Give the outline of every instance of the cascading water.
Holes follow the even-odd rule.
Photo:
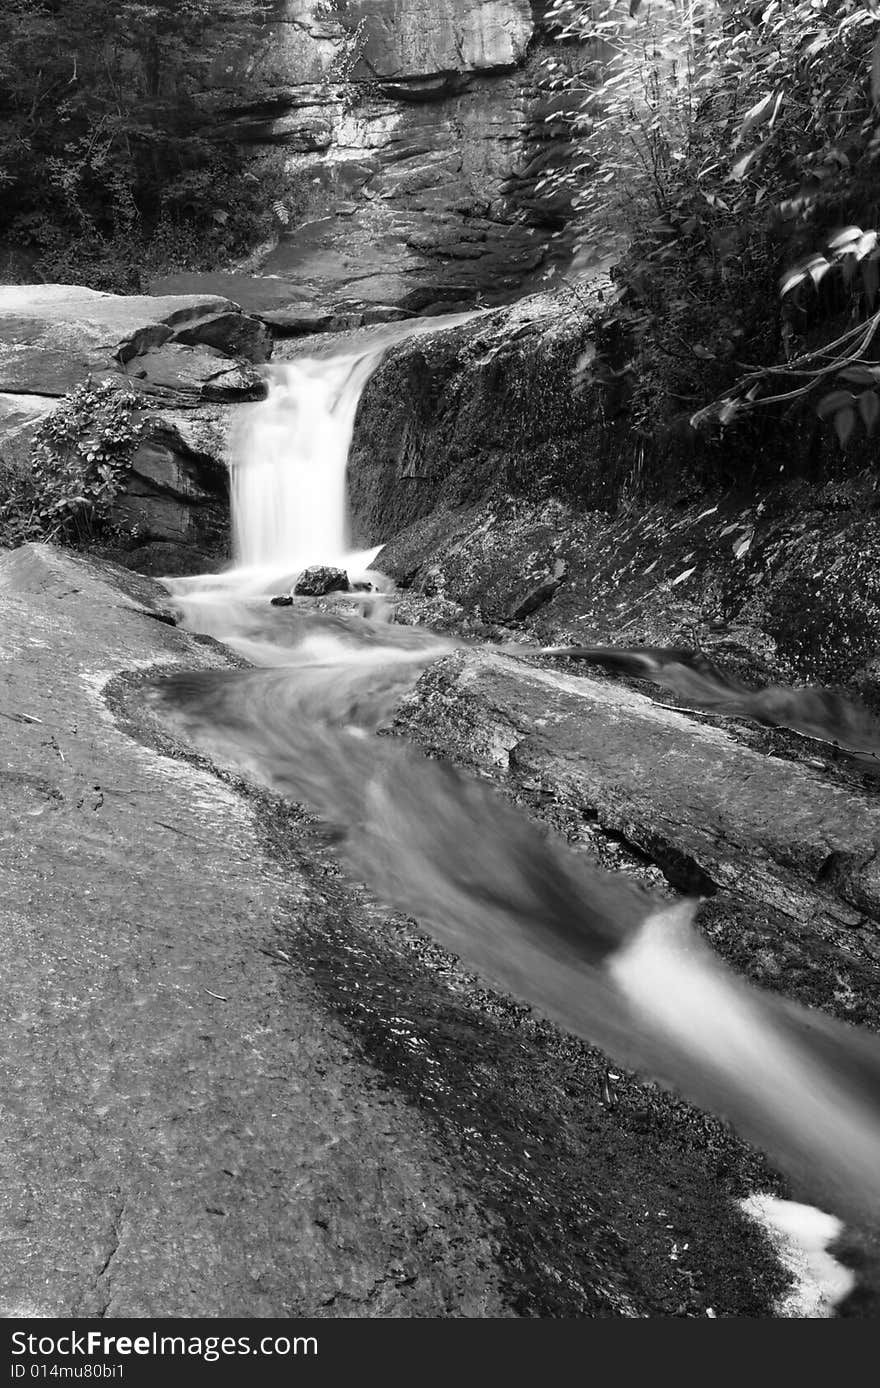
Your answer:
[[[233,446],[234,461],[231,480],[234,553],[239,566],[258,573],[283,574],[295,566],[343,561],[348,544],[345,497],[347,461],[357,406],[362,388],[381,356],[381,347],[357,356],[294,361],[271,368],[267,400],[243,409]]]
[[[339,853],[380,898],[411,913],[462,960],[569,1030],[729,1119],[830,1207],[863,1219],[880,1211],[880,1043],[876,1038],[748,986],[713,955],[692,927],[697,903],[656,899],[624,877],[595,869],[489,789],[400,741],[373,736],[426,665],[450,649],[451,642],[424,630],[382,622],[367,613],[356,594],[328,614],[307,599],[286,608],[272,607],[265,598],[309,563],[346,561],[350,570],[363,566],[367,556],[345,556],[345,466],[360,391],[392,338],[386,330],[365,340],[360,350],[274,367],[268,398],[245,413],[237,439],[233,497],[237,568],[213,578],[167,581],[189,625],[234,645],[256,668],[172,676],[156,682],[151,698],[197,745],[334,823]]]

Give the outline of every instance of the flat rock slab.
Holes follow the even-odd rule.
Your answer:
[[[727,728],[698,722],[618,683],[568,675],[489,650],[460,652],[431,667],[399,710],[397,728],[424,744],[517,784],[535,787],[592,817],[657,863],[675,887],[704,895],[722,888],[761,906],[774,908],[792,919],[805,937],[845,940],[849,948],[876,962],[880,955],[880,799],[836,783],[802,764],[769,756],[741,744]]]
[[[312,887],[268,856],[249,802],[206,772],[153,752],[117,727],[100,692],[112,675],[154,666],[222,666],[223,652],[155,619],[147,583],[127,594],[92,564],[38,546],[0,555],[0,802],[0,919],[3,979],[0,1037],[5,1102],[0,1219],[0,1311],[5,1316],[497,1316],[505,1311],[484,1223],[431,1152],[427,1129],[413,1108],[381,1087],[343,1029],[317,1004],[312,985],[278,955],[278,923],[308,919]]]
[[[138,359],[148,367],[151,355],[167,344],[183,347],[203,346],[200,361],[209,378],[219,370],[219,364],[209,356],[208,349],[260,363],[271,354],[270,336],[262,323],[241,313],[236,304],[215,295],[121,296],[70,285],[0,286],[0,391],[4,393],[61,397],[91,374],[116,373]]]

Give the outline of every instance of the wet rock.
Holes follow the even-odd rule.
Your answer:
[[[144,396],[143,436],[132,462],[130,481],[114,506],[112,519],[121,536],[139,547],[146,543],[192,544],[201,553],[225,549],[228,533],[227,441],[230,418],[227,407],[263,397],[267,388],[258,368],[271,353],[272,337],[267,325],[218,295],[117,296],[70,285],[0,286],[0,446],[5,465],[19,473],[27,468],[33,437],[40,422],[61,396],[90,377],[117,380]]]
[[[330,566],[313,566],[304,570],[297,579],[292,591],[295,596],[322,596],[335,591],[350,591],[350,585],[347,573],[343,570]]]
[[[265,360],[269,349],[267,332],[261,324],[251,321],[227,300],[204,294],[160,297],[112,295],[72,285],[31,285],[23,286],[0,286],[0,392],[60,397],[91,374],[97,376],[123,372],[130,377],[138,374],[138,359],[175,343],[180,352],[196,343],[205,346],[205,356],[188,358],[211,379],[219,371],[210,351],[215,350],[223,357],[240,356],[259,362]],[[190,375],[198,369],[191,364]]]
[[[426,747],[496,777],[515,794],[539,785],[543,799],[590,821],[662,870],[670,884],[683,892],[743,902],[750,925],[773,912],[760,948],[798,959],[805,970],[829,952],[851,957],[864,977],[875,981],[880,964],[880,867],[877,862],[880,809],[875,795],[833,782],[805,765],[774,758],[743,744],[725,728],[704,723],[624,686],[555,671],[486,649],[460,652],[433,666],[399,708],[394,726]],[[875,985],[873,981],[861,1001],[867,1006]]]
[[[602,504],[613,480],[588,454],[595,400],[573,392],[572,373],[587,331],[583,312],[569,297],[540,294],[523,300],[511,309],[500,310],[427,337],[414,338],[392,349],[367,383],[359,405],[349,462],[348,483],[355,542],[366,544],[389,538],[441,511],[468,507],[507,492],[575,492],[582,501]],[[526,595],[511,594],[499,612],[511,612]]]
[[[260,316],[265,323],[280,337],[302,336],[307,334],[326,331],[332,325],[334,313],[305,305],[293,305],[285,308],[263,310]]]
[[[318,893],[301,861],[266,871],[268,851],[259,803],[181,758],[176,760],[132,670],[218,671],[231,666],[217,642],[200,642],[144,611],[152,597],[161,612],[168,597],[153,584],[40,545],[0,556],[0,614],[5,650],[28,652],[5,670],[4,707],[11,723],[0,781],[0,914],[6,966],[16,979],[16,1022],[0,1028],[6,1098],[19,1117],[5,1132],[4,1224],[0,1268],[7,1307],[27,1316],[280,1317],[291,1311],[316,1316],[505,1316],[513,1313],[485,1215],[439,1149],[434,1119],[376,1082],[376,1070],[317,995],[307,970],[292,962],[290,939],[314,923],[326,934],[340,919],[365,935],[376,927],[352,891],[328,908],[323,875]],[[289,848],[298,836],[291,819],[284,828]]]
[[[290,594],[283,594],[274,596],[270,599],[271,605],[281,607],[291,606],[293,603],[293,596]]]

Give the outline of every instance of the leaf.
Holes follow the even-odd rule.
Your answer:
[[[822,255],[814,255],[807,263],[806,270],[815,285],[818,286],[821,280],[831,267],[831,263]]]
[[[780,281],[780,287],[779,291],[780,297],[784,297],[788,293],[802,283],[806,277],[806,272],[800,268],[794,268],[783,275]]]
[[[841,448],[845,448],[854,428],[856,416],[853,409],[843,409],[836,414],[834,420],[834,426]]]
[[[750,531],[736,542],[733,548],[733,553],[736,560],[742,559],[751,546],[754,535],[754,531]]]
[[[874,390],[869,390],[860,394],[858,398],[858,408],[868,434],[872,433],[880,415],[880,400]]]
[[[763,144],[752,150],[748,153],[737,160],[732,167],[731,172],[731,177],[739,182],[744,176],[751,162],[763,147]]]
[[[683,582],[695,572],[695,566],[690,567],[692,568],[687,569],[677,576],[672,582],[671,586],[676,586]]]
[[[871,70],[871,80],[870,85],[872,102],[874,106],[880,108],[880,33],[875,40],[872,51]]]
[[[817,413],[820,419],[826,419],[831,415],[845,409],[852,411],[856,402],[855,396],[851,392],[843,390],[838,390],[825,395],[820,401],[817,407]]]
[[[862,229],[856,226],[848,226],[835,233],[827,242],[827,246],[830,250],[840,252],[852,247],[852,243],[859,241],[863,234]]]
[[[880,366],[869,367],[863,364],[855,364],[837,372],[837,378],[854,384],[875,386],[880,380]]]
[[[769,128],[771,131],[781,108],[784,97],[784,90],[780,88],[776,96],[769,122]]]
[[[760,122],[768,117],[775,98],[777,97],[777,93],[769,93],[747,111],[733,142],[734,147],[740,144],[748,131]]]

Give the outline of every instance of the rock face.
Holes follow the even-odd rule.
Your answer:
[[[223,545],[228,531],[228,489],[225,457],[231,405],[263,397],[266,386],[257,368],[268,359],[273,345],[269,329],[258,318],[242,313],[235,303],[215,295],[157,297],[112,295],[67,285],[0,286],[0,458],[7,469],[24,470],[36,428],[60,397],[88,378],[120,380],[143,396],[146,429],[133,460],[131,485],[118,504],[115,522],[144,542],[191,544],[208,551]]]
[[[846,686],[880,709],[880,580],[875,559],[880,541],[875,470],[841,479],[832,459],[825,477],[800,476],[780,486],[767,466],[764,485],[753,482],[748,493],[702,481],[696,457],[676,456],[640,470],[638,443],[626,412],[624,387],[615,379],[581,388],[578,363],[589,355],[593,326],[570,296],[539,294],[442,332],[411,339],[392,348],[364,388],[356,420],[348,477],[354,543],[363,548],[387,541],[374,566],[433,606],[428,622],[452,620],[452,607],[485,624],[526,627],[543,643],[697,646],[754,684],[803,681]]]
[[[0,1137],[6,1175],[0,1239],[1,1309],[4,1316],[379,1316],[511,1316],[485,1218],[438,1153],[434,1119],[379,1084],[376,1070],[319,1000],[307,972],[291,966],[287,935],[333,915],[303,865],[268,873],[259,808],[209,774],[152,750],[145,707],[120,727],[109,714],[104,689],[111,676],[137,701],[122,673],[154,665],[203,670],[224,666],[223,654],[161,621],[163,596],[152,584],[38,545],[0,556],[0,606],[7,720],[0,790],[0,920],[7,1005],[0,1019],[0,1045],[8,1098],[17,1115]],[[336,908],[349,929],[376,930],[351,888]]]
[[[566,296],[537,295],[459,327],[406,342],[391,350],[365,387],[358,412],[348,471],[354,543],[376,544],[444,507],[467,505],[506,491],[574,490],[579,500],[602,504],[610,489],[602,458],[593,454],[589,432],[596,399],[579,396],[572,371],[589,331],[575,302]]]
[[[190,405],[207,400],[236,400],[260,398],[265,389],[256,373],[247,371],[242,362],[264,363],[271,353],[271,334],[261,322],[242,313],[235,304],[215,296],[162,297],[113,295],[76,286],[58,285],[0,286],[0,393],[60,397],[87,377],[123,373],[141,390],[176,404]]]
[[[213,79],[221,89],[229,83],[227,118],[219,132],[253,146],[256,160],[272,149],[282,155],[292,184],[289,205],[278,206],[280,241],[262,267],[288,288],[291,302],[305,294],[320,308],[390,305],[421,313],[449,303],[499,302],[514,296],[559,250],[550,237],[563,226],[565,210],[537,189],[542,173],[566,155],[565,132],[541,91],[541,59],[550,53],[562,64],[571,64],[578,49],[557,43],[540,8],[524,0],[349,0],[329,5],[312,0],[282,0],[271,17]],[[248,91],[247,101],[232,96],[236,83]],[[152,287],[164,293],[166,280]]]
[[[616,682],[592,683],[577,674],[530,666],[487,648],[455,654],[423,676],[422,687],[399,714],[399,725],[430,748],[454,746],[459,756],[487,771],[495,768],[598,817],[601,824],[658,864],[673,887],[707,896],[726,890],[773,908],[789,918],[788,929],[844,943],[874,968],[880,960],[880,871],[874,850],[880,825],[876,796],[832,783],[814,769],[766,756],[738,742],[728,729],[694,722],[688,713],[670,709]],[[850,871],[822,870],[833,858]]]

